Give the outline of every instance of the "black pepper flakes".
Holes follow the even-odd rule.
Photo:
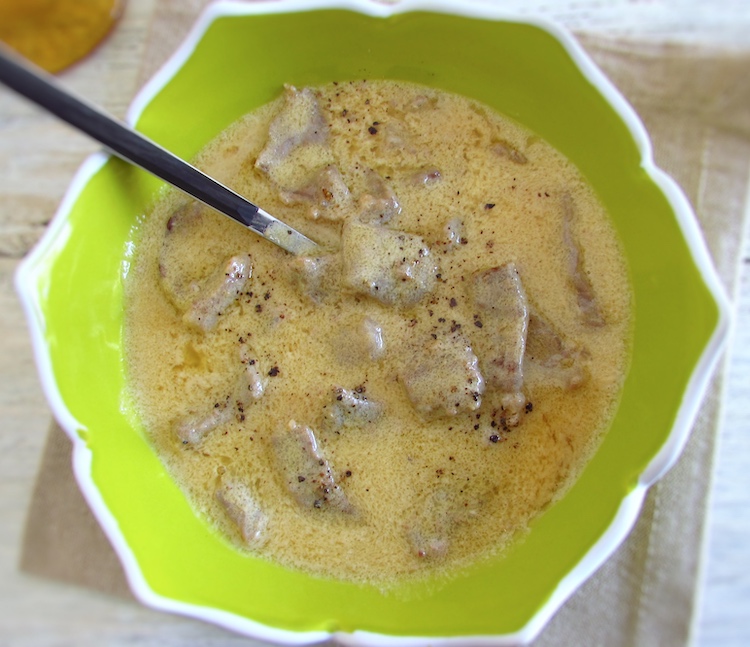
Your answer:
[[[279,375],[280,371],[281,370],[277,367],[279,366],[274,366],[269,370],[268,375],[272,377]]]
[[[485,210],[490,210],[494,208],[495,207],[495,203],[486,203],[484,206]]]
[[[368,132],[372,135],[378,134],[377,133],[378,131],[376,127],[375,126],[371,126],[368,128]]]

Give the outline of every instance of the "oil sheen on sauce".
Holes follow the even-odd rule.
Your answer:
[[[427,574],[448,574],[500,550],[528,530],[529,523],[567,490],[595,451],[613,416],[629,361],[631,293],[621,246],[605,211],[578,170],[546,142],[510,120],[470,100],[420,86],[386,81],[357,81],[303,89],[288,87],[280,98],[234,124],[198,156],[197,165],[323,245],[327,252],[313,259],[292,256],[227,219],[174,193],[166,194],[139,227],[134,262],[127,279],[125,336],[128,380],[139,415],[159,455],[200,516],[235,547],[310,573],[383,586]]]

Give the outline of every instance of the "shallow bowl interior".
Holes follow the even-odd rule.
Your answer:
[[[132,252],[131,231],[161,189],[160,183],[116,159],[89,163],[46,238],[25,269],[32,316],[39,327],[43,370],[51,370],[48,382],[60,415],[80,441],[79,480],[126,563],[133,583],[152,601],[174,601],[174,609],[208,618],[214,609],[219,622],[266,637],[295,642],[294,632],[362,631],[401,636],[466,636],[515,634],[537,622],[564,582],[579,583],[582,560],[610,553],[625,533],[613,532],[624,504],[662,466],[653,463],[671,443],[689,382],[720,322],[720,308],[697,263],[674,199],[641,163],[648,153],[561,34],[535,24],[472,16],[420,10],[386,16],[384,10],[362,12],[332,8],[283,12],[271,3],[267,9],[231,7],[229,16],[207,16],[173,66],[141,96],[136,127],[179,155],[190,159],[204,144],[238,117],[277,96],[284,82],[299,86],[363,78],[405,79],[474,97],[514,118],[562,150],[590,180],[610,212],[628,257],[635,296],[635,324],[632,363],[617,416],[600,450],[569,494],[534,523],[531,534],[503,555],[443,585],[413,584],[386,595],[374,588],[314,578],[236,553],[197,519],[151,449],[123,394],[122,285]],[[274,629],[257,634],[256,622]]]

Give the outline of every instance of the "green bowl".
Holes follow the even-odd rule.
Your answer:
[[[17,287],[26,309],[42,381],[56,417],[73,440],[75,473],[84,494],[121,559],[134,593],[147,605],[209,621],[255,637],[283,643],[313,643],[335,634],[342,643],[362,645],[463,644],[529,643],[570,594],[610,556],[632,527],[647,489],[673,464],[683,447],[728,329],[728,306],[688,203],[676,184],[653,165],[648,137],[633,111],[569,35],[553,24],[504,16],[485,4],[403,2],[395,7],[367,2],[301,1],[212,5],[202,16],[184,45],[135,100],[129,120],[142,132],[182,157],[192,158],[203,145],[240,116],[277,96],[284,82],[300,86],[358,78],[402,79],[441,88],[480,100],[526,125],[566,154],[587,177],[610,212],[627,255],[634,294],[634,339],[631,364],[617,414],[603,444],[571,491],[534,523],[528,537],[503,554],[440,586],[411,583],[386,594],[373,587],[317,578],[240,554],[219,539],[195,515],[153,451],[125,395],[123,351],[123,285],[132,253],[131,231],[155,199],[163,185],[140,170],[100,153],[84,163],[43,240],[18,270]]]

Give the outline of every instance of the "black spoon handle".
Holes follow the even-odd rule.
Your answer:
[[[75,96],[57,84],[53,77],[0,48],[0,82],[102,144],[118,157],[138,166],[235,220],[290,252],[297,254],[314,252],[318,248],[317,244],[236,193],[126,125],[94,106]]]

